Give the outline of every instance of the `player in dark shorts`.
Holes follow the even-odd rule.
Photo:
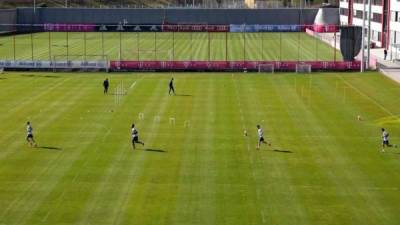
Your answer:
[[[107,77],[103,82],[104,92],[104,94],[108,94],[109,85],[109,81]]]
[[[37,145],[34,139],[33,133],[33,129],[29,121],[27,123],[27,129],[26,127],[27,134],[26,139],[31,147],[34,147],[32,146],[36,147]]]
[[[392,147],[389,143],[389,133],[383,128],[381,129],[382,133],[382,152],[385,152],[385,147]]]
[[[266,142],[264,139],[263,135],[263,131],[260,125],[257,125],[258,140],[257,147],[255,148],[259,149],[261,144],[261,143],[268,144],[270,147],[271,145],[271,143]]]
[[[135,148],[135,143],[138,143],[143,145],[144,147],[144,142],[139,141],[139,138],[137,129],[135,128],[135,124],[132,124],[131,128],[132,142],[132,146],[134,150]]]
[[[171,95],[171,90],[174,95],[175,95],[174,85],[173,84],[174,78],[172,78],[169,83],[169,95]]]

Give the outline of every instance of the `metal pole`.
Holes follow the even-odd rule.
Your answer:
[[[48,43],[49,49],[49,61],[51,61],[51,54],[52,56],[51,52],[52,54],[51,43],[51,32],[48,32],[48,39],[49,39]]]
[[[137,34],[137,60],[140,61],[140,44],[139,46],[140,41],[139,32],[135,33]]]
[[[84,32],[84,61],[86,61],[86,54],[87,56],[86,51],[86,32]]]
[[[244,29],[243,34],[243,61],[246,61],[246,33]]]
[[[211,53],[210,50],[211,52],[210,43],[210,32],[208,32],[208,61],[212,60],[211,59]]]
[[[102,40],[102,55],[103,61],[105,56],[104,47],[104,32],[103,31],[101,32],[102,38],[101,36]]]
[[[191,54],[190,52],[190,58],[192,62],[193,60],[193,46],[192,48],[193,44],[193,36],[192,38],[193,32],[190,32],[190,40],[191,38],[190,50]]]
[[[33,0],[33,10],[35,14],[36,12],[36,0]]]
[[[261,59],[263,62],[264,58],[264,41],[263,40],[264,34],[265,33],[261,32]]]
[[[370,65],[370,51],[371,35],[371,14],[372,9],[371,2],[373,1],[369,0],[368,18],[368,33],[367,50],[367,56],[366,69],[369,69]]]
[[[361,65],[360,72],[364,72],[365,68],[365,50],[364,52],[365,44],[365,18],[366,6],[365,1],[367,0],[363,0],[363,10],[362,21],[363,19],[362,28],[362,44],[361,48],[362,54]]]
[[[14,34],[13,36],[13,56],[14,62],[16,59],[16,39]]]
[[[300,38],[301,40],[300,32],[298,32],[298,60],[296,61],[301,61],[300,58]]]
[[[67,49],[66,48],[67,60],[68,62],[69,58],[69,33],[67,30],[66,35],[66,42],[67,42],[66,47]]]
[[[336,63],[336,31],[335,29],[334,36],[334,50],[333,48],[334,52],[334,60]]]
[[[175,33],[173,30],[172,35],[173,33],[172,43],[173,41],[172,45],[173,43],[172,50],[172,54],[173,52],[172,57],[172,61],[176,60],[175,59],[175,48],[174,50],[175,42],[174,44],[175,37]]]
[[[34,58],[34,53],[33,38],[33,33],[31,33],[30,37],[31,35],[31,59],[33,62]]]
[[[226,44],[225,42],[226,45],[225,48],[226,46],[225,51],[225,61],[228,61],[228,32],[225,32],[225,40]]]
[[[65,8],[68,8],[68,0],[65,0]]]
[[[279,46],[280,55],[279,53],[280,61],[282,61],[282,34],[280,31],[279,36],[280,34],[279,42],[280,40]]]
[[[316,61],[318,61],[318,43],[319,39],[317,38],[315,39],[316,43]],[[317,35],[318,35],[318,34],[317,33]],[[335,51],[336,51],[336,50],[335,49]]]
[[[121,63],[122,59],[122,33],[120,30],[119,35],[119,60]]]
[[[157,32],[154,32],[154,39],[155,39],[154,43],[155,47],[154,48],[155,54],[154,52],[155,60],[157,60],[157,34],[156,36]]]

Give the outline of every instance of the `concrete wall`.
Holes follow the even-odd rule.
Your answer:
[[[36,10],[35,14],[31,8],[18,8],[18,18],[17,22],[20,24],[29,24],[34,23],[38,24],[51,23],[93,24],[117,24],[122,21],[126,20],[130,24],[162,24],[164,20],[170,23],[188,24],[192,23],[197,24],[265,24],[286,25],[313,24],[318,9],[231,9],[78,9],[74,8],[69,9],[61,8],[41,8]]]

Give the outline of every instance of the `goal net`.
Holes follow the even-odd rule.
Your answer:
[[[274,73],[274,64],[259,64],[258,67],[258,72],[270,73]]]
[[[58,72],[79,71],[104,71],[108,72],[109,67],[109,63],[107,59],[107,56],[103,55],[54,55],[51,62],[51,66],[54,72]]]
[[[296,73],[311,73],[311,66],[310,64],[300,63],[298,64],[296,64]]]

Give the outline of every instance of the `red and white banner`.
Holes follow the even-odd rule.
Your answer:
[[[252,71],[258,71],[259,65],[264,64],[274,64],[274,71],[295,71],[298,64],[306,64],[311,65],[311,69],[314,71],[352,71],[359,70],[361,65],[359,61],[346,62],[338,61],[306,61],[302,62],[296,61],[110,61],[110,70],[122,70],[145,71],[177,71],[181,70],[183,71],[187,70],[194,71],[245,71],[243,70]]]

